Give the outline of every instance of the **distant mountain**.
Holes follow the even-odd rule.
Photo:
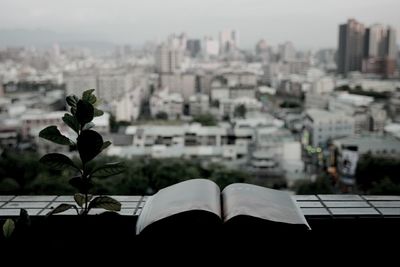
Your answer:
[[[0,47],[13,46],[26,46],[47,47],[51,46],[55,43],[58,43],[63,46],[68,47],[85,47],[96,50],[104,50],[111,49],[116,45],[112,43],[104,41],[99,41],[93,38],[84,35],[60,33],[52,31],[40,29],[31,30],[23,29],[0,29]]]
[[[0,29],[0,46],[28,46],[32,45],[37,46],[43,46],[48,45],[52,43],[57,42],[61,39],[57,33],[50,31],[38,29],[36,30],[14,29]]]

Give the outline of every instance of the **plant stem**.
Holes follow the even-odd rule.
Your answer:
[[[86,188],[84,191],[85,198],[84,215],[87,215],[88,213],[88,193]],[[82,161],[82,165],[83,169],[82,179],[87,179],[86,174],[86,169],[85,162]]]
[[[89,214],[88,213],[88,194],[86,191],[85,196],[85,215]]]

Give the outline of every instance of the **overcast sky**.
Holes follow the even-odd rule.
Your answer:
[[[62,34],[72,34],[93,40],[138,44],[143,43],[147,40],[161,40],[172,32],[185,32],[191,37],[201,37],[207,34],[216,36],[221,29],[235,29],[239,31],[241,45],[246,48],[253,47],[255,42],[261,38],[266,39],[272,45],[289,40],[299,47],[304,48],[337,47],[338,24],[345,22],[348,18],[352,17],[368,25],[375,23],[389,24],[400,30],[400,0],[0,0],[0,29],[37,29],[50,30]]]

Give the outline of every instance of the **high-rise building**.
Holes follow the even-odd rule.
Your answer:
[[[397,46],[396,41],[397,43],[396,31],[394,28],[389,26],[387,30],[387,51],[386,49],[388,58],[392,59],[396,59],[397,55]]]
[[[386,44],[386,52],[385,71],[385,75],[388,76],[392,76],[394,73],[396,69],[397,61],[397,50],[398,52],[397,44],[397,40],[396,31],[393,27],[388,27],[387,31]]]
[[[396,55],[397,51],[396,40],[396,31],[390,27],[385,28],[383,25],[375,24],[366,29],[363,24],[362,24],[351,18],[346,24],[340,25],[339,30],[339,45],[337,63],[337,72],[345,76],[352,71],[361,71],[365,73],[390,77],[395,73],[396,67]]]
[[[157,46],[155,61],[156,59],[156,66],[157,72],[162,73],[172,73],[178,70],[179,69],[183,59],[183,51],[179,49],[163,44],[158,47]]]
[[[260,39],[262,40],[258,41],[255,47],[255,50],[256,54],[260,60],[261,59],[265,63],[270,61],[273,60],[273,53],[272,49],[268,44],[265,39]]]
[[[397,51],[396,42],[396,32],[393,28],[389,27],[386,29],[383,25],[375,24],[366,30],[364,52],[363,66],[362,70],[366,73],[381,74],[379,75],[389,76],[393,75],[396,68],[396,55]]]
[[[188,101],[190,96],[194,95],[196,92],[196,75],[191,73],[164,73],[160,75],[160,82],[161,88],[168,88],[169,92],[172,93],[177,93],[184,97],[184,101]]]
[[[0,97],[3,97],[4,95],[4,90],[2,78],[0,76]]]
[[[365,36],[364,57],[383,57],[385,53],[385,42],[386,32],[384,26],[380,24],[375,24],[367,28],[365,32]]]
[[[364,25],[360,23],[354,19],[349,19],[347,23],[339,26],[339,37],[337,67],[337,73],[345,76],[352,71],[362,71],[362,63],[364,47],[364,41],[365,29]]]
[[[210,36],[206,36],[204,39],[202,47],[203,47],[203,54],[206,56],[217,56],[219,52],[219,42],[211,37]]]
[[[167,43],[170,48],[178,50],[182,50],[182,51],[186,50],[187,42],[187,37],[185,33],[181,33],[180,35],[174,34],[169,35],[167,41],[169,42]]]
[[[269,52],[269,48],[268,44],[265,39],[261,39],[261,40],[257,42],[255,49],[257,55],[261,55]]]
[[[295,60],[296,58],[296,52],[292,42],[285,42],[284,44],[280,44],[278,48],[279,52],[280,60],[283,61],[290,62]]]
[[[186,50],[188,51],[191,57],[195,57],[200,53],[201,49],[201,41],[198,39],[189,39],[187,42]]]
[[[220,52],[221,54],[228,53],[235,51],[238,47],[238,42],[239,40],[237,31],[233,30],[225,30],[220,32],[219,36],[220,48]]]

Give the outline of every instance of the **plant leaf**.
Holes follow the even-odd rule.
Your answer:
[[[75,95],[69,95],[71,96],[67,96],[66,100],[67,104],[71,107],[71,112],[74,116],[75,115],[77,107],[77,103],[79,100],[79,98]]]
[[[104,142],[101,148],[102,151],[108,147],[112,144],[110,141],[105,141],[107,142]]]
[[[91,160],[99,154],[103,145],[103,140],[100,134],[95,131],[91,130],[86,130],[81,132],[77,139],[77,144],[79,153],[83,163],[85,163]]]
[[[39,136],[40,137],[50,141],[57,144],[64,145],[71,145],[74,143],[69,138],[61,134],[59,130],[58,130],[56,126],[49,126],[44,129],[40,131]]]
[[[85,199],[85,195],[80,193],[78,193],[74,195],[74,199],[77,204],[81,207],[83,207],[86,202]],[[88,195],[88,203],[92,198],[93,196],[92,195]]]
[[[118,201],[110,197],[106,196],[101,196],[93,199],[90,203],[88,208],[89,210],[92,208],[102,208],[106,210],[113,211],[120,211],[121,209],[121,203]]]
[[[74,195],[74,199],[77,204],[81,207],[83,207],[83,206],[85,203],[85,196],[83,195],[84,194],[78,193]]]
[[[84,179],[79,176],[75,177],[74,177],[69,180],[70,185],[77,189],[80,193],[84,193],[88,192],[89,189],[93,187],[93,185],[92,181],[88,179]]]
[[[103,115],[105,113],[101,110],[96,108],[94,108],[94,117],[98,117]]]
[[[96,103],[97,99],[95,95],[93,95],[93,91],[94,93],[95,89],[90,89],[85,91],[84,91],[82,95],[82,100],[86,101],[93,105]]]
[[[82,129],[83,130],[88,130],[94,127],[96,125],[92,122],[87,122],[89,123],[86,123]]]
[[[102,166],[98,167],[94,169],[91,175],[93,177],[107,177],[119,174],[125,171],[126,168],[124,164],[120,162],[116,162],[114,163],[108,163]]]
[[[4,224],[3,227],[3,233],[5,237],[5,238],[9,238],[11,236],[15,229],[15,224],[13,220],[11,219],[7,219]]]
[[[45,155],[38,161],[48,166],[53,169],[58,170],[63,170],[69,167],[72,167],[80,171],[79,167],[75,165],[73,161],[65,155],[57,153],[50,153]]]
[[[72,107],[76,108],[77,103],[79,100],[79,98],[75,95],[70,95],[66,97],[66,101],[69,106]]]
[[[84,125],[89,122],[93,120],[94,113],[94,109],[93,105],[86,101],[80,100],[77,103],[77,107],[75,116],[80,124],[80,125]]]
[[[78,134],[79,133],[79,129],[80,127],[79,123],[75,117],[67,113],[62,117],[62,119],[64,122],[66,124]]]
[[[52,210],[46,215],[49,216],[53,214],[61,213],[72,208],[78,209],[77,208],[75,205],[62,203],[63,204],[61,204]]]

